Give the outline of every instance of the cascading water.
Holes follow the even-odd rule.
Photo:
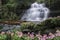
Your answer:
[[[39,4],[36,2],[32,4],[30,9],[28,9],[26,13],[25,13],[21,19],[21,20],[28,21],[40,21],[41,22],[47,19],[48,18],[49,10],[47,7],[46,8],[44,3]]]

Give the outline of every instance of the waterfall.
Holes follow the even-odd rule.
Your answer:
[[[40,4],[36,2],[32,4],[31,5],[31,9],[30,7],[22,17],[21,20],[28,21],[40,21],[41,22],[47,19],[48,18],[49,10],[46,6],[45,8],[45,4],[43,3]]]

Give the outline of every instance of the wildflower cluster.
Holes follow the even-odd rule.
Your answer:
[[[25,33],[19,31],[13,32],[1,32],[0,35],[0,40],[60,40],[60,31],[58,29],[55,34],[54,32],[54,34],[50,32],[47,36],[47,34],[42,34],[42,35],[39,33],[35,34],[34,32],[29,33],[31,32]]]

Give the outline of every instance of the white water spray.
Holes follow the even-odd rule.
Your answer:
[[[25,13],[21,19],[21,20],[28,21],[40,21],[41,22],[47,19],[48,18],[49,10],[47,7],[46,8],[44,3],[39,4],[36,2],[32,4],[30,9],[28,9],[26,13]]]

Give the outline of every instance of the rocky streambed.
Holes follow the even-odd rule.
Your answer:
[[[0,28],[2,25],[2,29],[0,29],[0,31],[6,31],[14,29],[14,28],[17,29],[21,26],[22,23],[31,23],[27,21],[28,22],[24,21],[0,21]]]
[[[11,30],[15,28],[16,28],[16,29],[20,27],[20,23],[22,23],[22,21],[0,21],[0,27],[2,27],[2,29],[0,29],[0,31],[6,31]]]

